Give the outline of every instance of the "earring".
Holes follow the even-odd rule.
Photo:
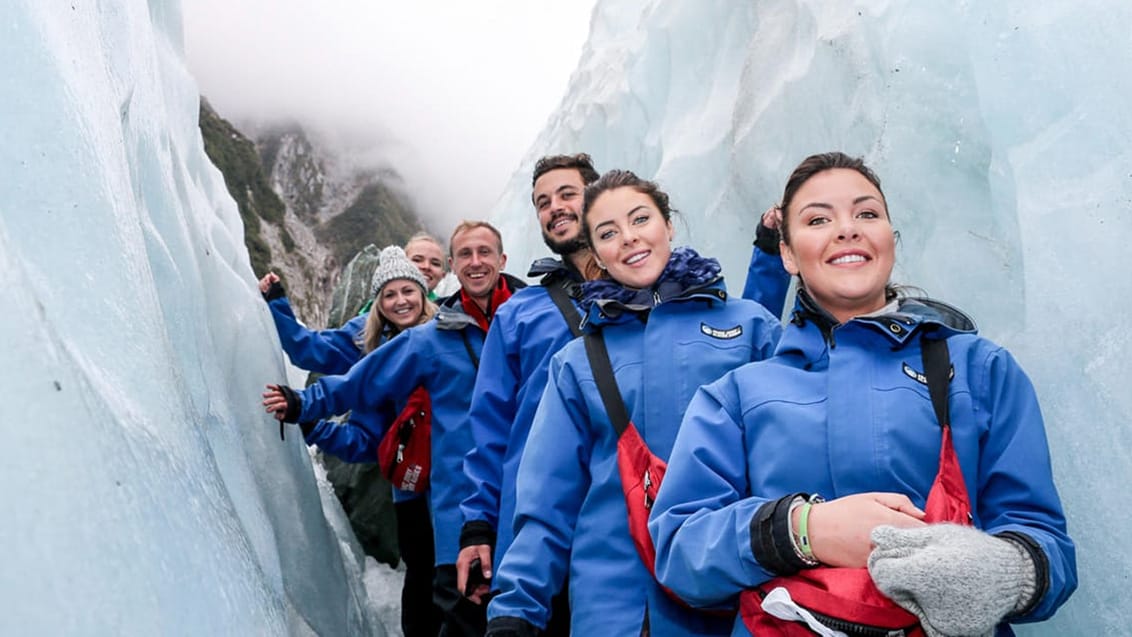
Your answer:
[[[598,262],[597,261],[597,265],[600,269],[605,270],[607,269],[605,264]]]

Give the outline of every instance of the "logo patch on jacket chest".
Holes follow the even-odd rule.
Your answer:
[[[702,322],[700,328],[703,334],[717,339],[726,340],[737,338],[743,334],[743,329],[741,325],[736,326],[728,329],[720,329],[712,327]]]
[[[905,375],[914,380],[926,386],[929,385],[925,374],[912,368],[905,361],[902,365],[902,369]],[[948,372],[949,381],[954,378],[954,366],[950,366]]]

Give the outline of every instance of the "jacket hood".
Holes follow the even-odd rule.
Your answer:
[[[469,326],[476,326],[476,322],[474,318],[467,314],[462,305],[459,292],[458,291],[445,299],[438,307],[438,311],[435,317],[438,329],[447,330],[459,330]]]
[[[540,277],[539,285],[544,287],[559,286],[566,290],[571,298],[578,298],[584,277],[567,261],[549,257],[544,257],[533,262],[527,274],[528,277]]]
[[[558,258],[548,257],[543,257],[532,262],[527,274],[528,277],[544,277],[551,275],[566,277],[581,281],[582,277],[573,267],[570,263]]]

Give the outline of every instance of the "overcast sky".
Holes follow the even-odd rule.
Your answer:
[[[437,222],[434,229],[442,234],[455,219],[485,217],[528,148],[562,98],[588,33],[593,0],[185,0],[182,4],[188,62],[202,93],[220,114],[238,125],[290,117],[318,123],[364,150],[375,148],[394,162],[424,214]]]

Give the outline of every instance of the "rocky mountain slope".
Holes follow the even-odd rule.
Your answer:
[[[270,270],[280,275],[299,318],[312,327],[324,327],[328,323],[332,291],[339,281],[343,266],[367,245],[402,244],[415,232],[424,228],[406,198],[398,192],[399,177],[393,171],[364,168],[338,156],[300,125],[266,127],[249,138],[215,112],[205,100],[201,100],[200,125],[208,155],[224,175],[227,188],[238,204],[253,269],[258,277]]]

